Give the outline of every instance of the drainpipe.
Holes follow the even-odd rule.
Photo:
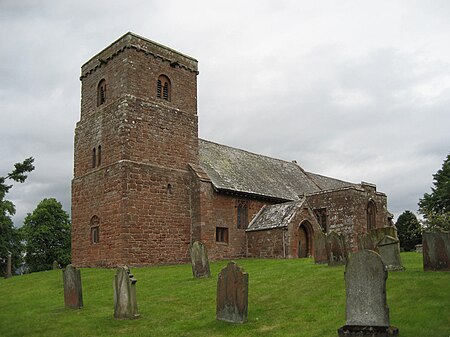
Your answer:
[[[284,229],[282,234],[283,248],[283,258],[286,258],[286,252],[285,237],[286,231],[287,233],[286,229]]]

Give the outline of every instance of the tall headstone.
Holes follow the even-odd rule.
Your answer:
[[[64,295],[65,306],[69,308],[78,309],[83,307],[82,289],[81,276],[81,272],[70,264],[61,272],[63,273]]]
[[[342,265],[346,264],[347,258],[347,253],[344,236],[337,233],[333,231],[326,237],[327,245],[328,265],[331,266]]]
[[[196,241],[189,248],[192,266],[192,270],[194,278],[210,277],[210,270],[208,258],[206,248],[203,243]]]
[[[10,253],[7,258],[7,263],[5,277],[7,279],[12,277],[12,256]]]
[[[381,258],[378,253],[368,250],[362,250],[352,255],[346,266],[345,274],[346,294],[346,325],[338,330],[338,336],[362,336],[381,337],[398,335],[398,328],[390,326],[389,315],[389,309],[386,303],[386,280],[388,275]]]
[[[423,232],[423,241],[422,245],[423,253],[423,261],[424,271],[450,271],[450,233],[439,229],[432,232]]]
[[[393,237],[386,235],[377,243],[379,253],[387,271],[399,271],[404,270],[404,267],[402,266],[400,254],[400,247],[399,240]]]
[[[324,233],[320,231],[317,231],[314,235],[314,262],[317,264],[323,264],[328,262],[327,250],[326,245],[326,237]]]
[[[220,271],[218,278],[217,289],[216,316],[217,320],[220,320],[233,323],[243,323],[247,321],[248,313],[248,273],[244,272],[235,262],[229,262],[227,266]]]
[[[119,319],[134,319],[139,317],[137,305],[136,292],[136,283],[137,281],[131,273],[127,266],[117,268],[117,269],[113,284],[114,292],[114,318]]]

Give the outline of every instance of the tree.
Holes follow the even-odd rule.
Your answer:
[[[11,201],[4,199],[12,186],[6,182],[11,179],[16,182],[23,183],[27,177],[26,173],[35,170],[33,165],[34,159],[30,157],[21,162],[14,165],[14,170],[5,176],[0,176],[0,275],[3,276],[6,270],[7,257],[10,253],[12,256],[12,265],[14,270],[21,262],[21,252],[22,248],[20,235],[18,230],[14,226],[11,218],[15,213],[15,206]]]
[[[411,211],[407,210],[401,214],[397,220],[396,225],[398,232],[398,239],[399,237],[401,247],[408,251],[414,250],[416,244],[420,244],[422,242],[421,225],[415,215]]]
[[[57,261],[62,265],[66,265],[70,263],[70,251],[71,247],[69,215],[64,211],[60,202],[53,198],[49,198],[41,201],[33,212],[28,214],[24,220],[24,225],[21,229],[25,243],[25,260],[29,266],[31,272],[51,269],[53,261]]]
[[[427,228],[431,229],[435,227],[440,227],[444,229],[450,230],[450,154],[448,154],[443,164],[441,169],[437,171],[437,173],[433,175],[434,180],[431,194],[425,193],[423,198],[419,202],[419,212],[423,215],[425,220],[424,224]]]

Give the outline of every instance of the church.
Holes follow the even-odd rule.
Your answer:
[[[289,162],[198,138],[197,86],[198,64],[196,59],[132,33],[127,33],[81,66],[81,114],[75,130],[74,153],[74,177],[72,181],[72,264],[83,267],[113,267],[119,265],[139,266],[181,263],[189,261],[189,245],[195,241],[204,242],[211,260],[247,257],[292,258],[308,257],[314,255],[314,237],[319,233],[336,232],[343,235],[350,251],[358,250],[358,237],[374,229],[387,227],[392,224],[392,216],[387,209],[387,196],[370,183],[352,183],[306,171],[296,162]]]

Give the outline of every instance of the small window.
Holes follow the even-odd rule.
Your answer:
[[[91,229],[91,234],[90,232],[91,238],[91,243],[94,244],[99,243],[99,227],[100,221],[98,217],[99,216],[94,215],[91,219],[90,223]]]
[[[92,168],[95,168],[96,167],[97,159],[96,152],[96,148],[93,148],[92,153]]]
[[[98,85],[97,92],[97,106],[99,106],[106,102],[106,82],[103,78],[99,83]]]
[[[98,146],[97,161],[97,166],[100,166],[101,164],[102,159],[101,156],[101,145]]]
[[[376,207],[375,203],[372,200],[368,202],[367,209],[367,229],[370,230],[376,228]]]
[[[321,227],[323,232],[326,233],[327,233],[328,228],[328,224],[327,213],[326,208],[325,208],[314,209],[314,213],[318,222]]]
[[[99,243],[99,228],[98,226],[96,227],[92,227],[91,230],[91,242],[94,244]]]
[[[170,81],[168,77],[164,75],[160,75],[157,81],[157,98],[161,98],[165,100],[170,101],[171,99],[171,86]]]
[[[248,202],[244,200],[238,200],[237,203],[237,228],[242,229],[246,229],[248,225]]]
[[[216,227],[216,242],[227,243],[228,243],[228,228],[220,227]]]

